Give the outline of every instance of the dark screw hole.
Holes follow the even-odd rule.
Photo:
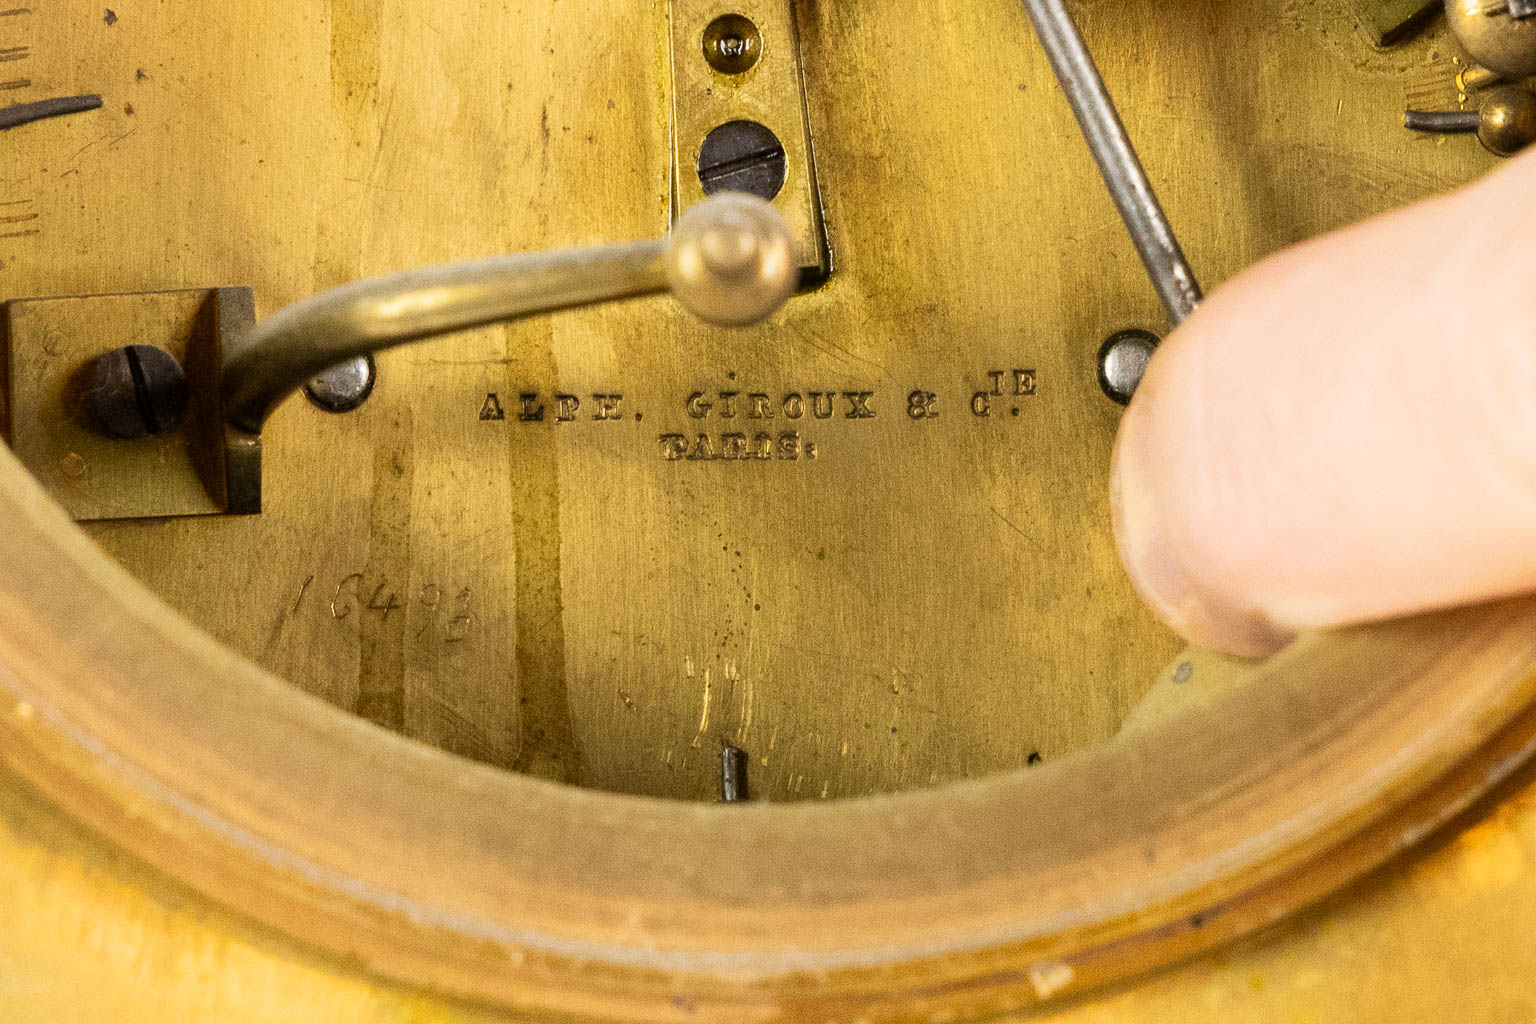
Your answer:
[[[762,52],[762,39],[759,31],[751,20],[739,14],[719,15],[705,29],[702,42],[705,59],[717,72],[728,75],[738,75],[750,70],[758,61]]]

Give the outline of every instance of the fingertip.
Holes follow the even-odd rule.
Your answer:
[[[1192,568],[1199,556],[1180,540],[1178,508],[1182,497],[1175,482],[1170,488],[1167,466],[1171,461],[1159,432],[1158,414],[1167,409],[1170,399],[1154,397],[1159,389],[1155,382],[1132,401],[1122,421],[1112,454],[1110,497],[1114,535],[1123,565],[1139,595],[1165,624],[1194,643],[1228,654],[1258,659],[1278,652],[1295,639],[1294,633],[1277,626],[1258,610],[1239,606],[1202,582]]]
[[[1131,581],[1161,619],[1195,643],[1230,653],[1261,657],[1282,648],[1296,631],[1365,622],[1531,591],[1536,585],[1536,426],[1528,397],[1536,380],[1536,293],[1527,286],[1535,251],[1527,228],[1536,209],[1535,153],[1472,187],[1282,252],[1229,281],[1160,347],[1121,425],[1112,468],[1111,504],[1117,544]],[[1491,290],[1502,296],[1497,305],[1467,300]]]

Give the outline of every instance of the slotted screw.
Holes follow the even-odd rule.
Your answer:
[[[188,387],[184,370],[175,357],[161,348],[147,345],[131,345],[116,349],[101,356],[93,363],[88,403],[98,427],[108,436],[122,440],[135,440],[173,430],[179,425],[187,407]]]
[[[723,123],[708,134],[701,145],[697,160],[697,173],[706,196],[728,191],[749,193],[770,202],[780,192],[786,180],[787,166],[785,150],[777,136],[768,128],[754,121],[737,120]]]

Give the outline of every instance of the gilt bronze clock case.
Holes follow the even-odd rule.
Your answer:
[[[1118,332],[1168,329],[1020,6],[1010,3],[831,2],[426,4],[411,0],[169,5],[122,0],[111,10],[74,3],[0,11],[6,87],[18,100],[99,93],[102,106],[0,135],[0,282],[7,300],[8,438],[0,473],[0,755],[6,766],[7,875],[25,892],[90,893],[111,921],[118,875],[220,940],[139,910],[139,949],[207,950],[207,978],[175,972],[171,992],[232,985],[244,942],[282,966],[246,979],[292,1013],[312,1011],[302,969],[367,978],[379,1018],[520,1016],[615,1020],[955,1021],[1087,999],[1285,918],[1416,846],[1518,773],[1536,739],[1536,603],[1525,599],[1314,636],[1261,664],[1185,649],[1142,608],[1119,571],[1107,518],[1108,456],[1120,410],[1100,386],[1100,345]],[[1442,23],[1383,48],[1378,26],[1347,2],[1083,2],[1073,6],[1190,259],[1210,286],[1283,246],[1470,181],[1496,160],[1472,141],[1404,132],[1404,108],[1466,109],[1463,54]],[[763,325],[733,330],[703,324],[664,294],[534,317],[381,352],[353,409],[295,396],[260,431],[257,511],[208,427],[206,347],[326,288],[426,265],[661,236],[722,177],[768,165],[806,285]],[[92,434],[80,408],[85,360],[133,343],[178,350],[192,391],[185,425],[130,443]],[[711,63],[724,14],[751,24],[750,68]],[[716,802],[722,748],[745,767],[753,800]],[[770,131],[726,136],[727,157],[701,159],[705,138],[737,122]]]

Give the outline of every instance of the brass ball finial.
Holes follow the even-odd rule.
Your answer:
[[[1536,75],[1536,17],[1516,18],[1507,10],[1501,10],[1489,0],[1445,0],[1447,16],[1451,30],[1473,62],[1494,72],[1507,79],[1517,79]]]
[[[1536,141],[1536,95],[1525,87],[1510,85],[1488,91],[1479,107],[1478,138],[1488,150],[1499,156],[1510,156]]]
[[[1500,157],[1509,157],[1536,141],[1536,95],[1522,85],[1504,85],[1484,92],[1476,110],[1427,111],[1411,110],[1405,112],[1404,123],[1409,130],[1439,134],[1476,134],[1486,149]]]
[[[667,243],[665,259],[668,282],[674,295],[692,312],[709,323],[724,326],[746,326],[760,322],[778,310],[794,292],[799,276],[793,240],[781,215],[766,201],[742,193],[724,193],[707,199],[686,211],[679,219]]]

